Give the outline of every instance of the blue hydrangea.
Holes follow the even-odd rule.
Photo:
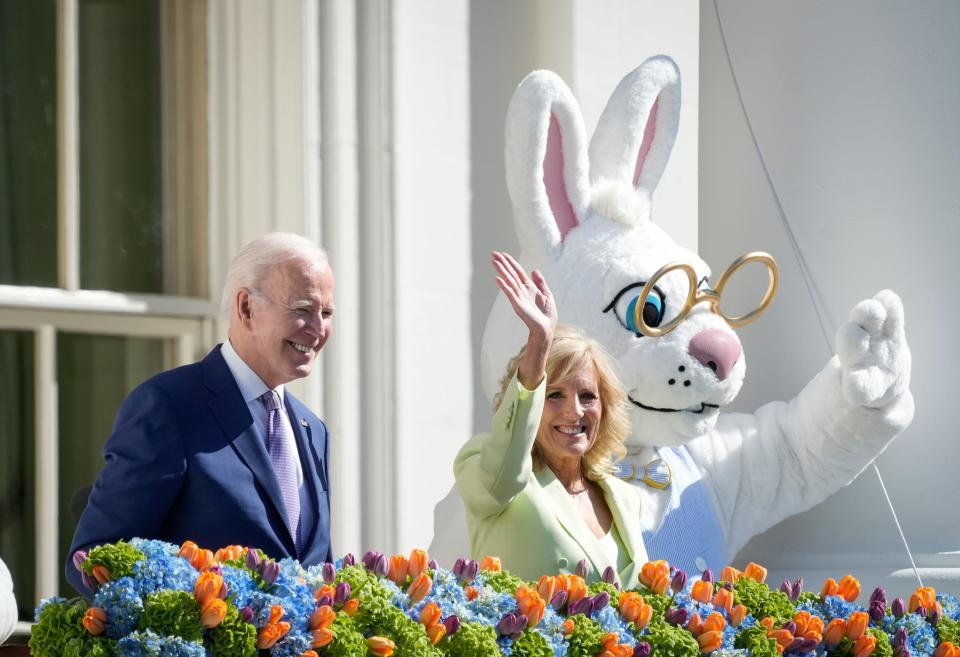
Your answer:
[[[613,632],[617,634],[619,643],[626,643],[632,646],[636,645],[636,640],[628,624],[623,618],[618,611],[608,604],[607,606],[593,614],[592,618],[599,623],[604,632]]]
[[[259,588],[249,571],[243,568],[239,568],[232,566],[223,566],[221,571],[225,583],[227,587],[228,599],[232,601],[237,608],[242,608],[248,605],[251,597],[254,591],[259,591]]]
[[[132,575],[136,582],[139,594],[144,597],[158,590],[167,589],[192,592],[200,573],[184,559],[174,554],[160,550],[158,546],[150,546],[153,556],[133,564]]]
[[[34,622],[39,622],[39,618],[41,613],[45,607],[51,604],[63,604],[67,602],[67,599],[61,596],[52,596],[52,597],[41,599],[38,605],[35,609],[34,618]]]
[[[547,605],[543,618],[535,629],[544,636],[554,653],[555,657],[565,657],[568,646],[563,633],[563,623],[565,618],[559,614],[551,607]]]
[[[941,594],[937,596],[937,598],[943,608],[944,615],[954,620],[960,620],[960,600],[955,596],[948,594]]]
[[[144,606],[135,581],[132,577],[122,577],[107,583],[98,590],[93,600],[93,606],[102,608],[108,617],[104,630],[107,637],[116,639],[128,634],[137,629]]]
[[[180,637],[166,636],[160,636],[149,630],[133,632],[116,643],[117,657],[206,657],[206,652],[202,644],[186,641]]]
[[[271,648],[270,653],[271,657],[297,657],[305,651],[311,648],[311,639],[304,632],[294,631],[292,630],[286,635]]]
[[[914,613],[909,613],[898,619],[888,616],[884,620],[884,629],[892,638],[898,627],[904,627],[908,633],[907,644],[913,657],[931,656],[938,643],[936,631],[925,619]]]
[[[163,541],[150,539],[134,538],[128,543],[133,547],[143,553],[147,559],[153,559],[167,557],[176,557],[179,552],[179,547]]]

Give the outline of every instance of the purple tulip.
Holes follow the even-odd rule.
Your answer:
[[[942,614],[939,608],[933,608],[929,613],[927,617],[929,623],[934,626],[937,626],[940,620]]]
[[[701,580],[707,582],[712,583],[715,581],[713,571],[708,568],[702,572],[701,576]]]
[[[356,565],[356,559],[353,553],[347,553],[342,560],[342,567],[352,566]]]
[[[807,639],[802,639],[799,646],[796,650],[801,653],[807,653],[811,652],[816,649],[819,643],[816,639],[806,638]]]
[[[639,641],[634,648],[633,657],[649,657],[652,651],[652,647],[651,644],[645,641]]]
[[[585,579],[586,579],[590,572],[590,568],[588,563],[586,559],[582,559],[577,563],[576,570],[576,574]]]
[[[267,585],[272,585],[280,575],[280,564],[273,560],[264,560],[261,564],[261,577]]]
[[[430,559],[428,563],[428,568],[429,568],[434,571],[436,571],[440,569],[439,563],[434,559]]]
[[[921,618],[926,619],[928,616],[927,610],[922,606],[919,606],[915,611],[914,613],[921,617]]]
[[[804,583],[802,577],[800,577],[793,583],[792,590],[790,596],[792,601],[796,602],[803,591],[803,587]]]
[[[784,629],[790,632],[790,634],[795,634],[797,629],[797,624],[793,621],[786,621],[781,627],[781,629]]]
[[[82,565],[86,560],[88,556],[87,552],[83,550],[78,550],[74,552],[72,559],[73,564],[78,571],[83,572]]]
[[[245,561],[247,568],[256,572],[260,570],[261,558],[258,551],[254,549],[248,549]]]
[[[374,564],[373,565],[372,572],[379,577],[385,577],[389,570],[388,558],[383,554],[379,554]]]
[[[351,585],[347,582],[341,582],[336,585],[334,598],[334,602],[338,607],[343,605],[349,599],[351,592]]]
[[[383,555],[376,551],[371,550],[366,552],[363,556],[361,560],[363,564],[366,569],[372,571],[376,562],[377,558]]]
[[[676,594],[683,590],[686,584],[687,577],[685,572],[683,570],[677,569],[671,581],[671,588]]]
[[[85,572],[81,571],[81,576],[84,586],[88,589],[95,592],[98,588],[98,584],[95,578]]]
[[[592,607],[593,611],[601,610],[609,604],[611,597],[609,593],[604,590],[592,597]]]
[[[899,619],[904,615],[906,611],[906,607],[904,601],[901,597],[895,597],[891,605],[891,610],[894,616]]]
[[[333,606],[333,599],[328,595],[322,595],[317,598],[316,603],[318,607],[323,606]]]
[[[225,600],[229,593],[226,581],[223,581],[219,592],[218,596],[221,600]]]
[[[733,591],[734,587],[732,582],[724,582],[722,586],[722,588],[723,588],[729,591]]]
[[[792,595],[793,588],[791,583],[789,579],[784,579],[779,587],[779,590],[784,593],[789,597]]]
[[[605,583],[613,584],[617,583],[618,579],[617,574],[615,570],[612,566],[607,566],[604,570],[602,575],[602,579]]]
[[[466,560],[462,558],[458,558],[455,562],[451,570],[452,574],[459,580],[463,572],[466,562]]]
[[[559,590],[554,594],[549,603],[551,607],[558,611],[561,611],[567,603],[568,595],[567,591],[563,590]]]
[[[223,575],[222,567],[219,563],[215,563],[209,567],[209,571],[221,576]]]
[[[568,605],[568,615],[582,614],[589,617],[593,611],[593,600],[589,597],[584,597]]]
[[[255,618],[255,612],[250,606],[246,606],[239,610],[239,615],[245,623],[253,623]]]
[[[333,582],[335,578],[336,574],[336,570],[334,564],[328,562],[323,564],[321,572],[323,581],[328,584]]]
[[[883,621],[886,609],[886,605],[884,601],[878,600],[871,603],[869,609],[869,614],[872,621],[879,623]]]
[[[885,607],[887,601],[886,590],[882,587],[878,587],[871,593],[869,601],[871,605],[877,602],[882,602]]]
[[[893,647],[897,647],[902,648],[906,646],[907,640],[907,633],[905,628],[901,626],[897,628],[894,635],[892,643]]]
[[[442,621],[444,626],[446,630],[446,636],[450,636],[454,634],[459,630],[460,626],[460,621],[458,615],[452,614]]]
[[[528,621],[527,616],[522,614],[518,615],[511,613],[506,613],[497,624],[498,634],[511,637],[521,633],[526,626]]]
[[[468,560],[465,565],[463,575],[463,583],[470,582],[476,578],[479,571],[480,564],[475,560]]]
[[[783,652],[803,652],[799,650],[804,641],[803,637],[795,637],[792,641]]]
[[[670,624],[677,626],[685,626],[688,619],[688,613],[685,609],[677,607],[668,609],[663,618]]]

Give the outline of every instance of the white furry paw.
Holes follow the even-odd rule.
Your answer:
[[[838,329],[836,338],[838,355],[841,364],[843,394],[849,403],[874,408],[882,408],[897,398],[908,388],[910,376],[911,357],[904,330],[904,312],[901,300],[897,294],[890,290],[882,290],[871,299],[860,301],[850,312],[848,321]]]

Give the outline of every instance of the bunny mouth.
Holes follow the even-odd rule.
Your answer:
[[[695,414],[702,414],[708,409],[719,409],[719,404],[710,404],[702,401],[699,408],[674,409],[670,408],[659,408],[646,405],[634,399],[632,396],[628,395],[628,398],[631,403],[640,408],[651,411],[667,413],[682,412],[689,412]]]

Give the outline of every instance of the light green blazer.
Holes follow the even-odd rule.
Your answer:
[[[617,570],[617,564],[609,562],[596,538],[582,519],[562,484],[547,466],[534,471],[531,451],[536,437],[543,408],[546,382],[532,392],[522,388],[515,375],[493,420],[491,432],[474,437],[459,452],[454,465],[457,486],[466,507],[473,559],[481,559],[484,555],[500,556],[504,569],[526,580],[537,580],[540,576],[574,572],[579,561],[585,558],[590,566],[589,581],[597,580],[608,565]],[[640,495],[630,484],[610,476],[598,481],[628,555],[627,564],[618,574],[625,589],[636,585],[640,569],[647,560],[640,523]]]

